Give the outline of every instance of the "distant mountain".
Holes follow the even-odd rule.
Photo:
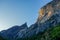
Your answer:
[[[35,38],[37,38],[38,37],[38,39],[37,40],[40,40],[41,39],[41,40],[54,40],[54,39],[52,39],[53,37],[51,39],[49,38],[50,37],[50,35],[46,34],[46,32],[49,32],[51,35],[54,36],[55,39],[54,32],[56,33],[55,30],[58,31],[57,35],[59,35],[60,32],[60,30],[57,30],[57,29],[60,29],[60,25],[59,25],[59,27],[57,27],[58,24],[60,24],[60,0],[54,0],[42,7],[41,10],[39,11],[39,15],[37,21],[28,28],[28,27],[26,23],[20,26],[14,26],[11,28],[4,31],[1,31],[0,35],[5,39],[5,38],[9,40],[24,40],[25,38],[28,38],[26,40],[33,40],[33,39],[36,40]],[[45,37],[45,36],[48,35],[47,38],[44,39],[43,37]],[[45,31],[48,30],[48,31]],[[52,30],[52,31],[49,31]],[[40,36],[40,39],[39,39]],[[52,28],[54,28],[52,29]],[[53,33],[53,35],[52,34]],[[54,30],[53,29],[54,29]],[[50,33],[51,32],[51,33]],[[45,35],[46,34],[46,35]],[[56,35],[56,34],[55,34]],[[37,36],[38,35],[38,36]]]
[[[8,39],[13,40],[19,31],[24,29],[28,29],[27,23],[22,24],[24,25],[18,26],[14,26],[11,28],[0,32],[2,33],[0,34],[3,38],[7,38]]]

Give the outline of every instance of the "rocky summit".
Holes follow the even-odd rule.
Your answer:
[[[44,6],[39,10],[39,13],[37,20],[34,24],[33,24],[29,28],[26,23],[20,26],[14,26],[12,28],[8,29],[7,30],[3,31],[0,32],[0,36],[1,36],[1,38],[6,39],[6,40],[24,40],[25,38],[26,40],[57,40],[58,39],[59,40],[59,37],[60,37],[59,33],[60,34],[60,0],[53,0]],[[56,36],[59,35],[58,37]],[[56,39],[56,38],[58,38]]]

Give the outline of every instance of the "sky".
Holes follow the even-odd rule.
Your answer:
[[[37,21],[38,13],[41,7],[42,7],[51,1],[53,0],[0,0],[0,31],[3,30],[5,30],[12,27],[12,26],[19,25],[19,26],[25,23],[26,21],[28,26],[28,27],[32,24],[33,24]]]

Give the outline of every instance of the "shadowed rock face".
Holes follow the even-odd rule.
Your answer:
[[[0,35],[4,38],[8,38],[10,40],[14,40],[14,39],[19,31],[24,29],[28,29],[27,23],[22,24],[24,25],[18,26],[13,26],[12,28],[2,31],[1,31]]]

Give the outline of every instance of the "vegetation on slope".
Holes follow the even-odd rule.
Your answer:
[[[50,28],[46,30],[42,33],[40,33],[37,35],[35,35],[29,38],[25,38],[21,40],[60,40],[60,25],[57,25],[57,26]],[[16,39],[19,40],[21,39]]]
[[[18,40],[60,40],[60,25],[57,25],[57,26],[50,28],[46,30],[42,33],[40,33],[37,35],[35,35],[29,38],[17,39]],[[5,39],[0,36],[0,40],[7,40]]]

